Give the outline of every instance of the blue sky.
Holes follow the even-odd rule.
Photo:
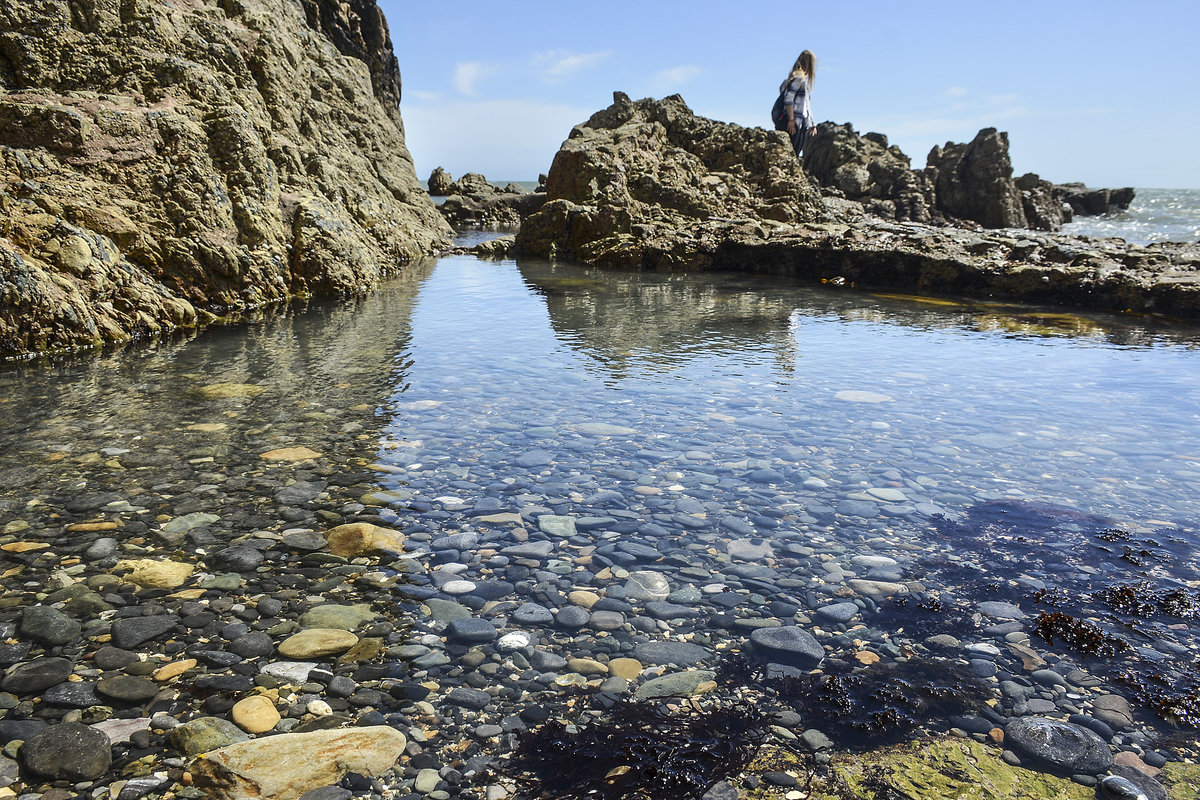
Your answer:
[[[765,126],[780,81],[801,49],[813,49],[819,61],[812,101],[817,121],[851,122],[859,132],[881,131],[921,168],[932,145],[968,141],[984,126],[1008,132],[1015,175],[1033,171],[1054,182],[1082,181],[1094,187],[1200,188],[1200,65],[1195,58],[1200,0],[1125,2],[889,2],[824,3],[627,1],[596,3],[542,1],[421,3],[378,0],[387,17],[403,80],[402,116],[419,178],[441,165],[456,178],[467,171],[482,172],[494,181],[532,180],[547,169],[570,128],[611,103],[614,89],[638,98],[681,94],[695,113],[722,121]]]

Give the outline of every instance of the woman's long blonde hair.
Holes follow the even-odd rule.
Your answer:
[[[797,77],[805,76],[809,89],[811,90],[815,77],[816,58],[812,51],[806,49],[800,53],[794,64],[788,77],[789,81]]]

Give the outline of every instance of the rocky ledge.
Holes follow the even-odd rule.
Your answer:
[[[947,146],[931,171],[915,172],[897,163],[888,192],[853,199],[843,190],[823,188],[816,178],[825,167],[802,170],[782,133],[706,120],[693,114],[680,97],[636,101],[616,92],[613,105],[575,128],[556,156],[546,180],[547,203],[525,220],[513,242],[490,243],[481,251],[576,260],[631,269],[678,270],[726,270],[792,275],[831,285],[1069,305],[1073,307],[1159,313],[1191,318],[1200,317],[1200,245],[1167,243],[1143,246],[1116,239],[1101,240],[1016,227],[984,228],[984,224],[1028,224],[1023,191],[1011,177],[1006,137],[987,131],[961,150]],[[987,175],[976,175],[963,167],[972,151],[1000,148]],[[1087,196],[1079,186],[1046,190],[1050,197],[1098,196],[1111,205],[1113,192]],[[985,222],[950,215],[949,208],[970,211]],[[812,158],[825,151],[813,146]]]
[[[442,246],[451,234],[415,177],[399,113],[400,79],[385,20],[373,0],[191,0],[182,3],[11,0],[0,13],[0,356],[118,342],[209,322],[288,297],[358,292],[401,263]]]

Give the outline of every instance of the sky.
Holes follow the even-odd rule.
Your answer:
[[[985,2],[814,2],[804,3],[650,0],[482,2],[478,0],[430,3],[377,0],[387,18],[402,77],[401,113],[419,178],[441,165],[454,177],[479,171],[495,182],[534,180],[546,171],[571,128],[611,104],[614,90],[636,99],[680,94],[697,115],[747,126],[769,127],[769,108],[800,49],[812,49],[819,60],[811,100],[816,120],[851,124],[859,133],[882,132],[921,169],[932,146],[971,140],[982,127],[1007,131],[1015,176],[1032,171],[1055,183],[1082,181],[1093,187],[1200,188],[1200,63],[1195,59],[1200,0],[1145,0],[1141,3],[1063,0]]]

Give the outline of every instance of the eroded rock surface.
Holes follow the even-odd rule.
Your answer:
[[[399,110],[400,80],[385,21],[373,1],[200,0],[172,4],[134,0],[118,4],[94,0],[12,0],[0,9],[0,341],[0,355],[116,342],[209,321],[294,295],[350,293],[372,285],[384,273],[445,243],[450,233],[418,182],[404,140]]]
[[[709,265],[704,226],[709,222],[728,223],[732,218],[754,226],[758,219],[792,222],[815,221],[826,215],[820,197],[792,154],[784,133],[717,122],[694,115],[680,96],[634,101],[617,91],[613,104],[574,129],[555,157],[546,181],[547,204],[523,223],[517,241],[521,252],[529,255],[574,257],[586,261],[619,265],[670,268],[703,267]]]

